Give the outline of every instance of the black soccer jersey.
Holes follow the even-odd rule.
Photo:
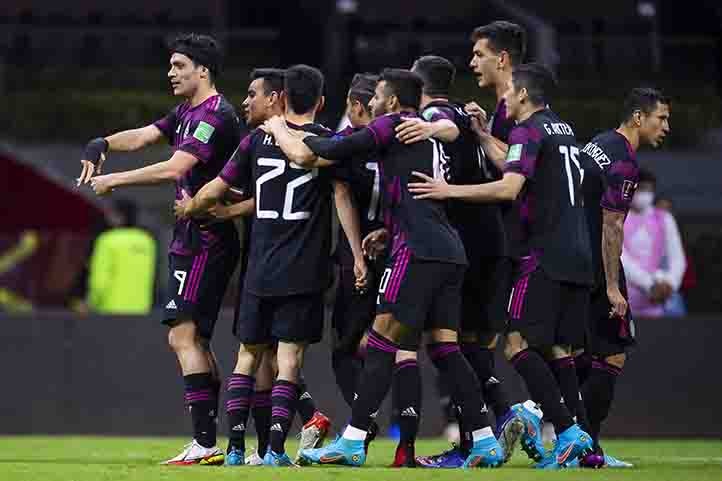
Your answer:
[[[612,130],[597,135],[581,150],[580,161],[585,174],[583,189],[591,242],[596,284],[603,285],[605,279],[601,247],[602,237],[603,209],[626,214],[629,210],[633,196],[637,186],[639,174],[639,168],[636,157],[636,153],[625,137],[616,131]]]
[[[499,204],[502,214],[506,237],[509,255],[513,258],[519,258],[522,254],[520,250],[521,240],[521,232],[519,213],[519,201],[512,202],[503,202]],[[491,135],[496,138],[507,144],[509,143],[509,136],[512,130],[516,125],[516,121],[507,115],[506,103],[504,99],[498,101],[495,111],[490,118],[488,127]]]
[[[524,175],[526,181],[521,197],[520,215],[522,226],[522,252],[540,265],[551,279],[585,285],[591,285],[593,278],[590,240],[585,214],[583,194],[581,188],[584,173],[579,162],[579,151],[572,128],[549,109],[545,109],[535,113],[515,127],[510,134],[509,147],[505,171]]]
[[[384,226],[382,215],[382,190],[379,166],[375,156],[365,156],[338,169],[337,174],[341,180],[349,183],[354,199],[354,203],[358,212],[360,223],[360,231],[362,240],[369,233]],[[337,250],[336,254],[340,264],[344,266],[353,266],[353,257],[348,240],[343,230],[339,224]],[[358,130],[350,126],[337,133],[335,137],[342,138],[350,135]]]
[[[462,106],[445,101],[433,101],[426,106],[421,114],[424,119],[431,122],[443,119],[451,120],[459,128],[460,134],[454,142],[443,144],[443,150],[446,155],[442,155],[442,172],[447,182],[453,184],[470,185],[490,182],[499,178],[499,172],[486,157],[471,126],[471,119]],[[473,203],[461,201],[451,201],[448,205],[449,219],[460,235],[469,258],[493,257],[506,255],[506,242],[500,207],[496,204]]]
[[[154,124],[171,143],[174,149],[184,151],[196,157],[198,161],[176,184],[176,199],[182,199],[182,191],[186,191],[190,197],[194,196],[201,187],[216,177],[232,154],[240,140],[241,128],[237,114],[232,104],[221,95],[215,95],[193,108],[188,101],[179,105]],[[200,249],[207,249],[213,246],[222,247],[224,243],[237,241],[234,223],[230,221],[213,224],[203,229],[200,228],[201,221],[194,219],[186,219],[176,221],[170,249],[171,254],[189,255]]]
[[[516,122],[507,115],[506,104],[503,99],[498,102],[494,113],[489,122],[489,129],[491,135],[507,144],[508,142],[510,133],[516,125]]]
[[[405,120],[411,118],[418,118],[418,114],[405,112],[385,115],[375,119],[365,128],[347,137],[328,139],[307,136],[303,141],[318,155],[325,158],[342,161],[350,161],[361,156],[377,153],[384,188],[385,221],[393,236],[391,255],[403,248],[408,248],[415,257],[424,260],[453,263],[465,265],[467,261],[463,245],[457,232],[449,223],[444,203],[432,200],[416,200],[408,190],[408,182],[412,181],[411,172],[416,171],[432,176],[440,176],[441,144],[433,139],[409,145],[403,144],[396,139],[395,127]]]
[[[249,258],[244,288],[258,296],[286,296],[321,291],[329,285],[331,236],[331,212],[332,176],[334,169],[307,169],[290,162],[276,143],[274,138],[257,128],[242,140],[236,151],[221,173],[223,180],[232,185],[249,185],[256,204],[251,233]],[[328,137],[332,133],[316,123],[298,126],[289,123],[288,127]]]

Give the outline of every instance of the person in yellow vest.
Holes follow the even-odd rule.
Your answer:
[[[90,311],[105,314],[147,314],[151,309],[153,304],[156,263],[156,242],[149,232],[137,226],[137,207],[132,201],[120,200],[114,205],[117,215],[116,226],[102,233],[95,241],[89,267],[88,292],[88,306]]]

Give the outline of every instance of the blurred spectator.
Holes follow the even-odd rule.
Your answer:
[[[665,305],[680,287],[686,266],[686,262],[679,232],[676,222],[670,213],[653,205],[655,195],[656,179],[652,173],[642,169],[637,190],[632,201],[632,207],[626,220],[624,229],[625,235],[622,258],[627,279],[630,307],[635,315],[649,317],[665,316]]]
[[[694,270],[694,264],[687,250],[685,249],[685,256],[686,266],[679,291],[672,294],[664,306],[664,315],[671,317],[679,317],[687,314],[687,307],[683,295],[696,286],[696,274]],[[659,194],[655,199],[655,207],[665,211],[674,217],[673,210],[673,204],[670,198]],[[667,265],[665,260],[665,266]]]
[[[137,207],[132,201],[120,200],[115,203],[114,215],[110,219],[112,227],[100,235],[95,241],[89,267],[88,292],[88,307],[90,311],[105,314],[145,314],[150,311],[153,301],[156,261],[156,243],[153,237],[145,230],[137,226]]]

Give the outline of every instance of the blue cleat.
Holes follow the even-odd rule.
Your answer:
[[[364,448],[364,440],[357,441],[346,439],[342,437],[338,437],[335,441],[323,447],[315,449],[305,449],[300,454],[301,459],[304,464],[309,464],[313,463],[320,464],[335,464],[358,467],[364,464],[366,459],[366,454]]]
[[[292,461],[286,453],[276,453],[269,449],[263,459],[263,466],[280,467],[298,467]]]
[[[604,462],[606,467],[611,468],[617,469],[622,468],[633,468],[634,466],[632,463],[626,462],[605,454],[604,457]]]
[[[447,468],[445,469],[462,467],[467,457],[467,456],[458,445],[453,445],[451,449],[437,455],[427,456],[418,456],[415,458],[417,466],[425,468]]]
[[[525,429],[524,422],[521,417],[516,414],[511,408],[505,415],[497,419],[497,425],[495,435],[504,452],[504,463],[508,462],[512,456],[516,446]]]
[[[634,468],[633,464],[615,458],[606,454],[603,455],[595,453],[585,455],[585,456],[580,459],[573,460],[567,464],[567,467],[572,468],[584,468],[591,469],[610,468],[614,469],[627,468]]]
[[[545,456],[536,466],[539,469],[559,469],[568,467],[571,462],[593,452],[593,444],[590,436],[579,428],[579,426],[575,424],[558,435],[553,451]]]
[[[503,450],[494,436],[475,441],[471,450],[462,467],[465,469],[487,467],[500,467],[504,462],[504,454]]]
[[[541,462],[546,454],[542,439],[542,431],[541,426],[542,412],[533,401],[529,400],[523,403],[514,405],[511,409],[514,414],[522,421],[524,430],[521,436],[521,446],[530,459]]]
[[[245,464],[245,454],[242,450],[235,448],[230,448],[225,457],[225,466],[241,466]]]

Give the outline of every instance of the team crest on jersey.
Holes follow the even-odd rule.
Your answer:
[[[521,160],[522,148],[522,144],[516,144],[509,147],[506,162],[510,162],[517,161]]]
[[[632,198],[638,184],[628,180],[624,180],[621,191],[624,199],[628,200]]]
[[[200,121],[193,135],[194,138],[205,144],[207,144],[215,130],[213,126],[203,121]]]
[[[434,106],[423,111],[422,116],[426,121],[431,121],[431,120],[435,114],[440,114],[440,110]]]

